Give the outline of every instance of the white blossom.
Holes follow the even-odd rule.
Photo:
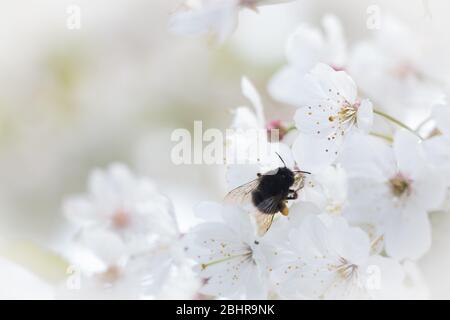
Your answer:
[[[269,85],[269,90],[272,96],[278,100],[293,105],[299,105],[303,102],[298,90],[302,83],[304,75],[308,73],[311,69],[319,63],[325,63],[337,70],[341,70],[345,65],[347,57],[347,51],[341,23],[337,17],[333,15],[327,15],[322,18],[323,33],[318,29],[307,24],[303,24],[297,28],[293,34],[288,38],[286,46],[286,56],[288,64],[284,67],[274,76]]]
[[[428,218],[428,211],[435,209],[442,203],[446,191],[444,179],[439,173],[429,166],[423,155],[422,145],[416,136],[402,129],[396,134],[392,147],[373,137],[355,136],[343,153],[342,162],[349,175],[349,205],[347,217],[352,221],[365,222],[374,225],[383,236],[387,254],[398,259],[410,258],[417,259],[427,252],[431,244],[431,227]]]
[[[197,269],[201,277],[206,281],[200,292],[206,295],[230,298],[265,299],[268,297],[269,288],[267,262],[264,254],[270,247],[270,235],[275,233],[270,229],[264,238],[257,237],[256,227],[248,213],[236,206],[226,206],[214,203],[202,203],[197,208],[198,214],[210,220],[195,227],[191,232],[192,244],[189,249],[190,254],[198,264]]]
[[[234,30],[237,24],[239,11],[244,8],[255,10],[260,6],[293,1],[291,0],[200,0],[198,1],[186,1],[185,5],[186,9],[178,12],[173,15],[169,23],[169,29],[175,33],[185,35],[198,35],[211,32],[217,36],[219,42],[223,42]]]
[[[296,166],[290,149],[286,144],[277,141],[271,142],[266,131],[266,122],[263,105],[259,94],[254,86],[248,79],[244,77],[241,84],[243,94],[252,104],[253,109],[246,106],[242,106],[235,109],[231,127],[234,133],[231,137],[227,137],[227,149],[232,149],[234,152],[227,152],[227,156],[231,154],[234,158],[228,158],[226,162],[233,162],[227,165],[227,173],[228,191],[256,179],[258,173],[264,173],[285,165],[292,169]],[[245,163],[240,162],[245,159]],[[244,159],[240,158],[244,155]]]
[[[430,43],[431,35],[426,34],[422,36],[417,32],[413,32],[402,22],[387,13],[382,19],[382,26],[379,31],[375,32],[373,38],[362,42],[355,45],[348,61],[348,71],[371,100],[392,115],[414,126],[418,124],[429,112],[431,107],[436,103],[443,102],[443,92],[440,86],[450,68],[439,55],[444,55],[445,50],[439,47],[436,41]]]
[[[304,200],[311,202],[318,206],[322,212],[334,215],[341,215],[343,212],[347,204],[347,194],[348,190],[347,181],[347,176],[345,171],[340,164],[336,166],[330,166],[312,177],[314,179],[310,184],[306,183],[306,191],[301,195],[305,194]]]
[[[289,298],[355,299],[382,298],[391,298],[393,288],[401,287],[404,276],[401,266],[395,260],[376,255],[370,255],[371,245],[367,234],[359,228],[351,227],[343,217],[319,216],[311,215],[306,218],[297,229],[292,230],[289,235],[289,249],[280,254],[275,251],[277,264],[275,268],[274,275],[278,289],[282,297]]]
[[[172,239],[178,235],[177,227],[170,201],[160,193],[149,180],[136,177],[122,164],[113,164],[106,170],[94,170],[89,178],[88,187],[88,193],[67,198],[63,206],[64,213],[68,219],[81,226],[83,232],[92,228],[102,228],[117,234],[121,238],[129,243],[138,242],[142,240],[149,241],[148,235],[156,236],[163,240]]]
[[[311,72],[304,77],[302,84],[299,88],[298,95],[301,99],[295,116],[295,120],[299,135],[293,146],[293,151],[296,162],[306,170],[316,172],[333,163],[338,156],[344,141],[353,131],[367,132],[371,129],[373,118],[372,103],[367,100],[359,100],[356,85],[349,75],[342,71],[336,71],[326,64],[318,64]]]
[[[99,267],[95,270],[83,273],[82,297],[141,298],[145,296],[156,297],[167,288],[166,283],[183,271],[189,264],[183,250],[183,242],[179,233],[170,201],[158,192],[155,186],[148,179],[135,177],[124,165],[114,164],[105,171],[95,170],[90,177],[88,194],[70,198],[63,204],[66,216],[80,226],[76,239],[81,246],[89,250],[99,260]],[[193,273],[188,280],[192,282]],[[66,293],[60,293],[63,297]]]

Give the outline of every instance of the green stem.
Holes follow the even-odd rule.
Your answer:
[[[422,140],[423,140],[421,136],[414,130],[413,129],[397,119],[383,112],[378,110],[374,110],[374,113],[399,126],[409,131],[418,137]]]
[[[427,124],[432,120],[434,120],[430,117],[427,118],[419,124],[415,131],[418,133],[424,128],[426,124]]]
[[[393,143],[393,138],[389,136],[379,133],[373,132],[371,132],[370,135],[383,139],[390,143]]]
[[[296,125],[294,124],[286,128],[286,134],[292,131],[297,129]]]

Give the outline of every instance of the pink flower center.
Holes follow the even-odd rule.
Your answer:
[[[259,0],[240,0],[240,5],[244,7],[249,7],[247,8],[255,9],[257,4]]]
[[[111,284],[115,282],[119,279],[121,275],[121,271],[119,267],[113,265],[113,266],[108,267],[105,271],[99,274],[99,279],[104,283]]]
[[[334,65],[330,65],[331,68],[336,71],[345,71],[345,68],[342,66]]]
[[[115,228],[122,229],[126,227],[130,224],[130,216],[122,209],[118,209],[112,217],[112,222]]]
[[[413,65],[406,61],[402,63],[401,63],[390,70],[390,73],[395,77],[401,80],[404,80],[410,77],[414,77],[419,78],[422,76],[420,74]]]
[[[268,134],[269,141],[272,141],[274,137],[271,135],[275,134],[275,130],[278,130],[278,141],[281,141],[288,132],[290,130],[285,126],[284,126],[281,120],[271,120],[266,126],[266,127]]]

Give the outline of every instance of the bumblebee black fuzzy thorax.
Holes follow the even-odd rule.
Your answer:
[[[285,166],[264,174],[258,173],[256,179],[248,182],[230,191],[227,195],[225,199],[230,202],[245,204],[251,204],[250,208],[253,212],[254,217],[258,228],[258,233],[261,237],[268,231],[272,224],[275,214],[280,213],[286,217],[289,213],[288,201],[298,199],[298,193],[304,186],[304,175],[311,173],[299,170],[294,171],[288,168],[281,157],[277,154]]]
[[[280,210],[279,206],[275,207],[262,205],[266,199],[274,198],[275,196],[281,198],[279,199],[284,199],[288,196],[290,188],[292,187],[295,181],[295,177],[293,172],[290,169],[281,167],[276,170],[272,175],[272,173],[261,176],[260,182],[258,186],[252,193],[252,201],[254,206],[260,209],[260,211],[264,213],[271,214],[275,213]]]

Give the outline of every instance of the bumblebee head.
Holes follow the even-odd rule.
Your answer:
[[[278,170],[277,175],[279,176],[288,183],[292,185],[295,181],[295,175],[293,171],[286,167],[280,167]]]

